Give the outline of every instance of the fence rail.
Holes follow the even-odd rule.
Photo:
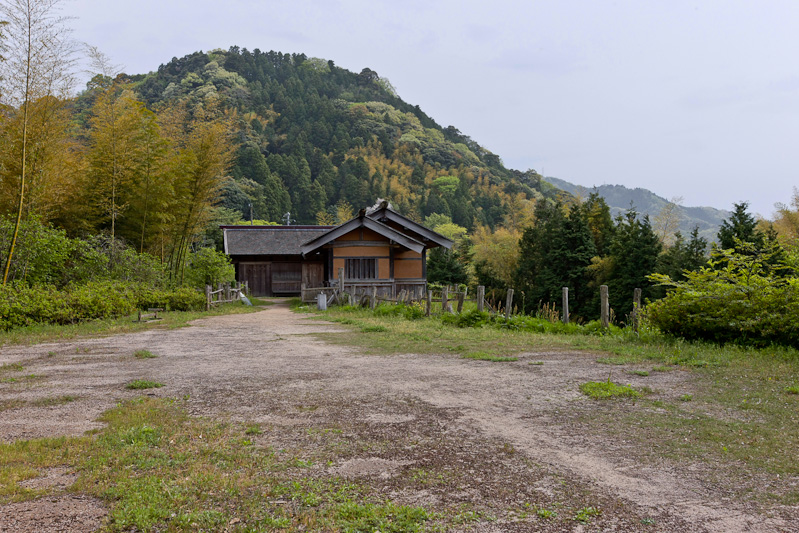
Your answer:
[[[206,285],[205,293],[206,297],[206,310],[210,310],[214,306],[226,303],[230,303],[242,300],[242,295],[248,293],[248,283],[246,282],[223,283],[219,283],[215,291],[211,285]]]
[[[357,305],[374,308],[381,302],[410,305],[415,304],[424,306],[426,317],[433,313],[433,304],[441,303],[441,313],[461,313],[465,302],[476,302],[478,312],[488,311],[492,315],[504,315],[507,320],[519,312],[518,306],[514,306],[514,288],[506,289],[504,298],[486,298],[485,286],[478,286],[475,298],[467,298],[468,290],[460,291],[456,288],[445,286],[435,298],[434,291],[429,290],[424,294],[418,290],[402,290],[395,296],[380,294],[379,290],[384,284],[367,285],[363,284],[347,287],[343,280],[339,278],[339,285],[332,287],[303,288],[303,301],[316,301],[319,308],[324,309],[331,305]],[[562,313],[558,312],[554,304],[546,304],[541,311],[547,319],[569,323],[570,317],[568,302],[569,293],[568,288],[563,287]],[[600,288],[601,322],[603,327],[608,328],[613,319],[613,311],[609,305],[609,289],[604,284]],[[636,288],[633,297],[634,305],[630,319],[633,329],[637,332],[640,326],[641,308],[641,289]]]

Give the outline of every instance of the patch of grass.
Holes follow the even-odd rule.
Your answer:
[[[145,380],[134,380],[126,385],[126,389],[136,390],[140,390],[163,387],[165,385],[162,383]]]
[[[486,361],[493,362],[511,362],[518,361],[518,357],[497,356],[489,353],[483,352],[470,352],[463,355],[462,358],[467,359]]]
[[[799,395],[799,386],[795,385],[791,386],[788,386],[784,388],[784,392],[788,394]]]
[[[601,513],[600,509],[593,507],[583,507],[575,512],[574,520],[585,524],[589,523],[593,517],[599,516]]]
[[[536,508],[536,514],[539,518],[548,519],[553,519],[557,517],[557,511],[544,508]]]
[[[582,393],[591,398],[596,400],[618,398],[639,398],[642,393],[628,385],[619,385],[608,380],[607,382],[588,382],[580,385],[579,389]]]
[[[259,435],[263,433],[260,424],[248,424],[245,428],[245,432],[244,430],[245,435]]]
[[[693,395],[691,394],[684,394],[680,397],[680,401],[685,402],[689,402],[693,400]]]
[[[0,375],[7,373],[16,372],[20,372],[24,370],[24,366],[20,363],[6,363],[1,365],[0,366]]]
[[[7,410],[18,408],[26,405],[26,401],[15,399],[10,400],[0,400],[0,412]]]
[[[399,505],[369,495],[365,488],[338,478],[318,479],[302,477],[302,471],[286,471],[298,461],[295,457],[280,458],[273,453],[250,446],[241,439],[240,426],[190,418],[172,400],[138,399],[121,405],[102,416],[108,425],[91,444],[85,459],[78,461],[82,473],[75,488],[104,499],[109,503],[108,529],[114,531],[143,531],[166,530],[174,531],[223,530],[234,524],[239,531],[308,530],[411,532],[420,531],[431,516],[425,508]]]
[[[366,333],[375,332],[387,332],[388,330],[389,329],[384,326],[380,325],[366,325],[368,326],[363,326],[361,327],[361,331]]]
[[[159,356],[155,354],[154,354],[149,350],[145,349],[141,349],[134,352],[134,356],[138,359],[145,359],[156,358]]]
[[[0,443],[0,504],[8,502],[27,500],[38,496],[41,492],[20,486],[19,482],[39,477],[45,469],[67,464],[73,465],[77,463],[88,448],[92,441],[91,437],[60,437],[29,440],[21,440],[8,443]],[[0,403],[0,411],[2,411],[2,403]]]
[[[537,366],[544,365],[544,362],[542,361],[532,361],[527,364],[531,365],[535,365]]]
[[[640,370],[630,370],[626,373],[633,375],[641,376],[642,377],[646,377],[650,375],[648,371]]]
[[[30,404],[38,407],[47,407],[66,404],[66,403],[70,403],[78,399],[78,396],[68,395],[64,395],[60,396],[40,398],[30,402]]]

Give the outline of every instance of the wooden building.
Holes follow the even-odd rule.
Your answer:
[[[354,218],[338,226],[223,226],[225,251],[235,264],[237,281],[248,281],[251,292],[256,296],[299,295],[302,287],[320,287],[332,284],[336,279],[340,268],[344,269],[345,285],[352,287],[377,287],[380,294],[394,296],[402,290],[423,291],[426,287],[426,251],[439,245],[451,249],[453,242],[425,227],[395,212],[384,201],[378,208],[368,212],[363,210]]]

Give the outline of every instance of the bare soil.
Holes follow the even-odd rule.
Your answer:
[[[451,509],[462,506],[492,520],[464,519],[463,531],[656,531],[731,532],[799,531],[799,510],[792,508],[757,509],[751,504],[730,499],[726,488],[706,475],[713,465],[642,461],[634,443],[585,432],[574,414],[605,408],[578,393],[580,382],[608,379],[608,366],[595,363],[596,356],[582,352],[541,352],[532,348],[511,364],[459,359],[457,355],[424,355],[368,356],[353,348],[324,343],[313,334],[337,331],[336,326],[294,314],[282,303],[256,313],[205,318],[188,327],[58,343],[0,348],[0,364],[21,363],[30,379],[0,385],[0,441],[78,434],[102,427],[96,417],[122,400],[145,394],[183,398],[190,414],[223,420],[261,424],[264,430],[255,443],[307,457],[328,457],[333,449],[338,462],[316,466],[312,475],[366,479],[378,491],[401,503]],[[92,531],[101,526],[105,512],[100,501],[60,490],[71,482],[70,472],[58,470],[30,482],[57,488],[50,496],[31,501],[0,506],[0,531]],[[644,384],[679,396],[691,390],[690,373],[677,371],[652,374]],[[561,518],[583,507],[601,508],[601,514],[588,524]],[[130,391],[124,386],[137,378],[165,383],[161,389]],[[560,512],[561,520],[543,520],[528,511],[530,504]],[[144,348],[160,357],[139,360],[132,354]],[[43,401],[72,396],[72,402]],[[637,375],[622,378],[636,386]]]

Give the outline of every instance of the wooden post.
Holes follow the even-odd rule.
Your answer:
[[[230,291],[230,286],[229,282],[225,282],[223,286],[224,294],[224,300],[227,302],[231,300]]]
[[[484,310],[485,290],[485,286],[477,286],[477,308],[479,312],[483,312]]]
[[[460,292],[458,293],[457,304],[457,310],[458,314],[462,313],[464,302],[465,297],[465,293],[464,292]]]
[[[609,291],[607,285],[600,285],[601,309],[601,322],[603,328],[609,328]]]
[[[210,311],[211,305],[211,294],[212,288],[210,285],[206,285],[205,291],[206,297],[206,311]]]
[[[404,302],[405,295],[406,293],[405,289],[402,289],[398,295],[397,294],[396,303],[398,305]]]
[[[376,308],[377,302],[377,286],[373,286],[372,289],[370,302],[370,306],[373,311]]]
[[[640,314],[641,304],[642,288],[635,288],[634,291],[633,314],[633,329],[637,334],[639,329]]]
[[[317,295],[317,305],[319,310],[326,310],[327,308],[327,299],[324,293],[321,293]]]
[[[432,305],[432,294],[433,294],[432,290],[428,290],[427,292],[426,305],[426,309],[425,316],[429,317],[431,315]]]
[[[506,319],[510,319],[511,314],[513,301],[514,289],[510,288],[508,290],[507,288],[506,309]]]
[[[344,292],[344,268],[339,268],[338,271],[338,288],[340,292]]]
[[[442,291],[442,313],[447,313],[448,311],[448,286],[445,286]]]
[[[562,287],[562,319],[564,324],[569,324],[569,299],[568,294],[569,290],[568,287]]]

